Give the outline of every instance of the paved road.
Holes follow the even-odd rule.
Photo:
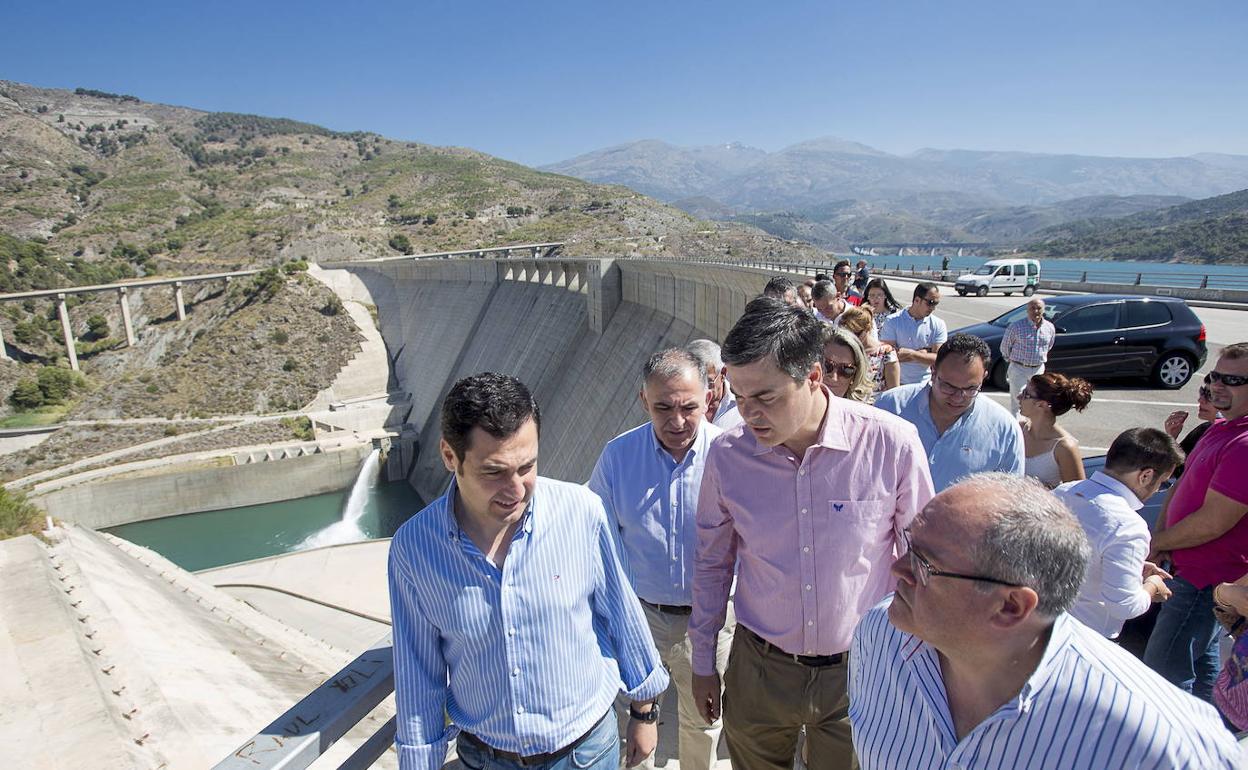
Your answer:
[[[1183,389],[1172,391],[1155,389],[1145,381],[1094,381],[1095,395],[1091,405],[1082,413],[1071,412],[1060,419],[1061,424],[1074,434],[1087,454],[1102,454],[1112,441],[1122,430],[1137,426],[1161,427],[1167,415],[1175,409],[1187,409],[1191,414],[1186,427],[1197,425],[1195,406],[1200,379],[1216,362],[1217,351],[1227,344],[1248,340],[1248,312],[1228,309],[1192,308],[1206,326],[1210,353],[1207,363]],[[1025,300],[1020,296],[959,297],[950,287],[944,287],[938,315],[944,318],[951,331],[957,328],[986,321],[1022,304]],[[905,305],[913,291],[914,282],[905,279],[886,277],[893,295]],[[1006,394],[991,389],[986,393],[1004,403],[1009,403]]]

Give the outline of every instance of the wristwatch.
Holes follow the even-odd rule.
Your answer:
[[[631,719],[638,721],[642,723],[651,724],[658,722],[660,709],[659,705],[656,701],[651,703],[652,707],[648,712],[643,713],[636,710],[630,702],[629,709],[629,714]]]

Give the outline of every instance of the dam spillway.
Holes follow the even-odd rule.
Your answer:
[[[768,272],[751,268],[666,261],[591,259],[500,260],[390,260],[334,265],[358,276],[376,308],[398,387],[411,395],[407,423],[418,431],[420,451],[408,473],[409,481],[426,501],[440,496],[449,479],[438,453],[440,401],[452,383],[465,375],[488,370],[512,374],[526,383],[543,409],[542,448],[539,464],[542,475],[580,483],[588,477],[601,448],[612,437],[646,419],[637,402],[641,366],[650,353],[700,337],[721,340],[765,282]]]

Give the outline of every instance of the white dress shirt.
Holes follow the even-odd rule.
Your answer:
[[[1118,480],[1098,470],[1089,479],[1065,483],[1053,491],[1071,509],[1085,530],[1092,549],[1092,554],[1080,593],[1069,613],[1108,638],[1116,637],[1125,621],[1144,613],[1152,603],[1151,596],[1143,587],[1142,568],[1150,547],[1151,535],[1147,524],[1137,512],[1143,504],[1134,493]]]

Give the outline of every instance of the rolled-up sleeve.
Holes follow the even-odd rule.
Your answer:
[[[396,749],[401,770],[438,770],[445,762],[449,742],[458,731],[445,721],[445,706],[448,692],[447,667],[439,649],[439,633],[422,612],[409,574],[410,563],[405,560],[401,543],[396,540],[392,545],[388,566],[388,581],[391,607],[396,705]]]
[[[629,699],[638,701],[656,698],[669,686],[670,678],[655,647],[645,615],[624,570],[616,540],[610,532],[605,511],[598,511],[598,543],[601,571],[596,582],[593,606],[594,613],[602,621],[614,650],[623,686],[622,690]]]
[[[717,637],[726,620],[727,606],[737,551],[737,539],[731,516],[722,502],[717,459],[720,455],[713,446],[708,453],[699,494],[696,517],[697,543],[694,562],[693,605],[689,628],[689,634],[692,651],[692,667],[694,674],[704,676],[716,673]]]

